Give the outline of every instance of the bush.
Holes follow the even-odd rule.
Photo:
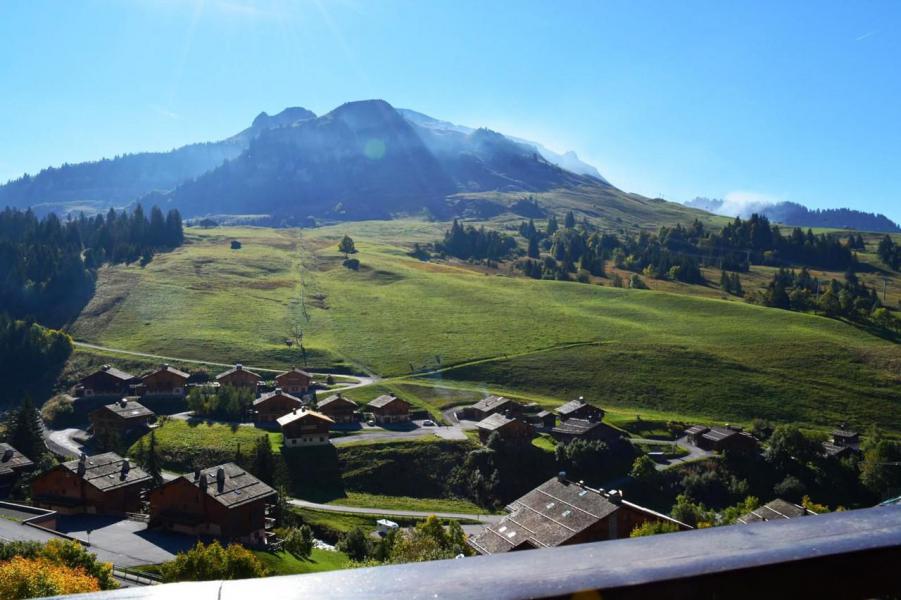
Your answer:
[[[77,420],[74,407],[74,399],[67,394],[58,394],[47,401],[41,409],[41,415],[45,422],[56,428],[63,428],[73,426]]]
[[[341,538],[335,548],[344,553],[350,558],[355,561],[361,561],[366,559],[370,553],[370,542],[366,533],[361,527],[354,527]]]
[[[44,544],[36,542],[18,542],[0,543],[0,600],[8,598],[22,598],[45,595],[116,589],[118,585],[112,575],[112,564],[100,562],[78,542],[54,539]],[[29,590],[40,589],[41,593],[29,595],[6,595],[10,589],[18,589],[25,593]],[[27,566],[22,562],[16,567],[3,572],[16,559],[30,561]],[[55,586],[66,582],[71,583],[72,587],[67,583],[57,590]],[[81,587],[90,583],[90,587]],[[30,575],[22,576],[30,571]],[[30,567],[23,571],[26,566]]]
[[[296,528],[290,528],[285,530],[283,536],[283,549],[297,558],[307,558],[311,555],[313,547],[313,533],[311,528],[306,524]]]
[[[630,283],[629,287],[633,289],[640,289],[644,290],[649,289],[645,283],[638,274],[633,274],[630,279]]]
[[[160,573],[164,582],[197,581],[243,579],[268,576],[268,571],[256,556],[250,551],[238,544],[231,544],[224,549],[218,541],[214,541],[208,545],[198,542],[190,551],[178,553],[175,560],[160,565]]]
[[[660,534],[671,533],[679,531],[679,526],[672,522],[668,521],[648,521],[635,527],[630,534],[630,537],[642,537]]]
[[[82,569],[56,564],[44,558],[25,558],[17,556],[0,565],[0,600],[11,600],[100,591],[99,583]]]

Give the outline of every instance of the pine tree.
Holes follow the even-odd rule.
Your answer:
[[[546,229],[546,233],[549,237],[558,231],[559,227],[556,217],[552,214],[549,218]]]
[[[730,285],[731,293],[737,296],[744,296],[743,290],[740,279],[738,273],[733,273],[731,277]]]
[[[151,431],[148,440],[147,448],[143,452],[141,458],[141,467],[152,477],[154,488],[162,485],[163,481],[158,450],[155,435],[155,431]]]
[[[259,436],[255,444],[253,460],[253,464],[251,470],[255,476],[265,483],[272,485],[274,481],[275,463],[268,436]]]
[[[17,410],[11,411],[10,418],[7,423],[7,430],[6,435],[8,443],[36,463],[46,451],[46,447],[43,437],[43,428],[40,422],[40,416],[33,404],[29,395],[26,395],[20,406]]]
[[[576,223],[574,214],[570,209],[565,216],[564,227],[567,229],[573,229]]]
[[[529,258],[539,258],[540,254],[538,242],[537,235],[533,235],[533,236],[529,238],[528,246],[528,250],[527,254]]]
[[[721,273],[720,285],[721,289],[729,293],[731,292],[731,281],[728,273],[724,270],[722,270]]]

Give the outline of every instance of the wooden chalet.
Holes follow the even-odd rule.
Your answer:
[[[615,428],[600,421],[574,418],[569,418],[552,427],[549,432],[552,437],[561,442],[567,443],[575,439],[604,441],[609,443],[622,438],[623,433]]]
[[[101,368],[81,379],[75,389],[75,397],[109,396],[120,397],[129,394],[131,386],[141,383],[140,379],[128,373],[115,368],[109,365],[103,365]]]
[[[152,478],[140,468],[131,465],[129,461],[114,453],[110,452],[90,457],[84,455],[80,458],[63,463],[36,477],[31,484],[32,499],[36,505],[56,510],[65,514],[79,513],[119,515],[140,512],[146,491],[152,486]]]
[[[312,375],[305,371],[295,367],[286,372],[278,374],[275,378],[276,385],[286,392],[293,394],[306,394],[313,382]]]
[[[141,395],[146,396],[162,396],[185,397],[189,374],[175,368],[167,364],[163,364],[160,368],[142,377]]]
[[[405,423],[410,421],[410,409],[411,405],[393,394],[387,394],[378,397],[368,403],[367,408],[373,415],[374,421],[379,424]]]
[[[303,402],[298,398],[285,392],[280,388],[276,388],[273,392],[267,393],[254,400],[253,404],[254,414],[254,421],[261,423],[270,423],[275,422],[281,417],[302,408]]]
[[[123,398],[117,402],[103,406],[93,411],[89,415],[95,438],[102,439],[108,435],[123,436],[144,429],[156,415],[137,401]]]
[[[557,408],[556,412],[559,416],[561,421],[565,421],[571,418],[587,420],[588,421],[601,421],[605,414],[603,409],[584,402],[584,400],[581,396],[579,399],[570,401]]]
[[[843,424],[831,433],[832,442],[835,446],[848,447],[855,450],[859,449],[860,441],[860,436],[858,432],[845,428],[847,427]]]
[[[825,441],[821,443],[822,453],[826,458],[837,459],[839,460],[859,453],[859,451],[851,446],[837,445],[829,441]]]
[[[256,395],[258,385],[262,379],[260,375],[243,367],[243,364],[236,364],[233,368],[221,373],[216,376],[216,381],[221,385],[249,389]]]
[[[486,443],[491,435],[496,432],[500,437],[506,441],[515,441],[528,442],[534,435],[534,431],[531,425],[519,418],[510,418],[504,415],[497,413],[490,415],[478,423],[478,432],[480,440],[483,444]]]
[[[721,427],[717,426],[710,427],[695,425],[686,430],[689,441],[700,448],[710,451],[722,452],[726,451],[748,453],[756,452],[758,448],[758,442],[754,437],[738,428],[729,426]]]
[[[335,423],[332,419],[321,413],[309,410],[296,410],[279,418],[277,422],[282,429],[284,447],[293,447],[329,444],[329,429]]]
[[[464,408],[460,412],[462,418],[469,420],[480,421],[493,414],[501,414],[511,416],[522,414],[524,408],[522,404],[511,399],[500,396],[491,395],[484,398],[475,404]]]
[[[34,466],[34,462],[9,444],[0,442],[0,496],[5,496],[21,474],[33,470]]]
[[[357,412],[359,407],[357,403],[345,397],[340,393],[332,395],[318,402],[317,407],[317,411],[330,418],[336,423],[353,423],[357,421],[358,416]]]
[[[557,415],[552,412],[545,410],[543,410],[535,414],[535,420],[538,425],[542,427],[549,428],[554,427],[557,423]]]
[[[816,513],[798,505],[786,501],[781,499],[776,499],[764,505],[737,519],[737,523],[744,524],[755,522],[790,519],[810,515],[815,515]]]
[[[264,546],[270,538],[270,527],[272,523],[269,514],[277,500],[277,493],[270,487],[234,463],[226,463],[202,470],[198,469],[191,475],[183,475],[150,492],[150,517],[149,526],[196,536],[212,536],[226,540]]]
[[[528,549],[554,547],[629,537],[634,528],[646,522],[671,522],[683,531],[692,528],[663,514],[626,501],[620,492],[613,490],[594,489],[567,479],[565,473],[561,473],[510,504],[507,509],[510,513],[498,522],[488,526],[479,533],[469,538],[468,542],[478,553],[486,555]]]

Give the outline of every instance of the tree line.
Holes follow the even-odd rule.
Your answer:
[[[41,401],[49,396],[52,387],[73,349],[71,338],[65,333],[45,328],[35,323],[12,319],[4,313],[0,313],[0,380],[3,384],[0,388],[0,407],[19,401],[27,396]]]

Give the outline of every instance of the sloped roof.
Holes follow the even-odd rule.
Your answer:
[[[286,398],[296,403],[299,408],[304,403],[300,399],[292,395],[279,390],[277,390],[262,395],[253,401],[253,406],[258,406],[273,398],[278,397]]]
[[[847,453],[849,454],[855,452],[853,447],[845,445],[837,445],[827,441],[822,442],[822,446],[825,456],[832,457]]]
[[[173,367],[167,364],[164,364],[159,368],[143,376],[142,379],[156,374],[165,372],[173,374],[183,379],[187,379],[191,376],[189,374]]]
[[[285,415],[277,419],[277,423],[281,426],[284,426],[295,421],[307,418],[313,418],[317,420],[324,421],[334,424],[334,422],[331,418],[319,412],[308,410],[299,410]]]
[[[12,470],[27,468],[33,465],[33,461],[20,452],[9,444],[0,442],[0,472],[7,469]]]
[[[725,427],[720,427],[716,426],[709,429],[709,430],[701,436],[712,441],[722,441],[722,440],[739,434],[738,431]]]
[[[846,429],[839,428],[833,431],[832,434],[833,438],[838,437],[845,438],[849,438],[858,437],[859,433],[855,431]]]
[[[261,379],[261,376],[254,372],[239,364],[221,373],[216,376],[217,381],[218,380],[239,371],[249,374],[257,379]]]
[[[299,374],[304,376],[307,378],[312,379],[312,375],[304,370],[295,367],[285,372],[277,374],[275,377],[276,380],[285,376],[293,374]]]
[[[696,435],[705,433],[710,430],[708,427],[700,425],[695,425],[688,428],[685,433],[688,435]]]
[[[182,475],[179,479],[187,481],[197,487],[202,489],[201,480],[206,479],[206,494],[227,508],[233,508],[272,495],[276,495],[276,491],[234,463],[229,462],[221,465],[211,467],[200,471],[200,476],[195,478],[194,474]],[[223,470],[224,476],[221,489],[217,481],[217,473],[220,468]]]
[[[558,433],[576,436],[583,436],[597,429],[601,428],[613,431],[620,435],[620,433],[612,427],[600,421],[591,421],[584,419],[571,418],[560,422],[551,429],[552,433]]]
[[[738,523],[744,524],[761,521],[781,520],[816,514],[801,506],[786,501],[781,499],[776,499],[737,519]]]
[[[136,377],[124,371],[118,369],[109,365],[104,365],[92,374],[93,375],[100,373],[105,373],[113,377],[122,381],[130,381]]]
[[[471,406],[472,409],[484,412],[497,409],[500,407],[511,404],[519,405],[519,403],[502,396],[491,395],[484,398]]]
[[[406,406],[410,404],[395,396],[389,394],[385,394],[374,399],[369,402],[367,406],[375,408],[382,408],[397,401],[403,402]]]
[[[499,413],[494,413],[477,423],[478,428],[490,431],[496,430],[514,421]]]
[[[125,419],[153,417],[155,413],[136,401],[124,399],[115,403],[104,405],[102,409],[110,411]]]
[[[585,407],[590,407],[600,411],[601,409],[591,406],[582,400],[576,399],[577,400],[572,400],[562,405],[556,409],[556,412],[561,415],[567,415],[575,412]]]
[[[355,408],[358,406],[356,402],[339,394],[335,394],[328,397],[323,400],[317,402],[319,408],[321,409],[328,406],[332,404],[346,404]]]
[[[105,453],[85,458],[85,470],[83,474],[79,474],[79,459],[72,460],[61,464],[60,467],[68,471],[86,482],[101,491],[107,491],[122,487],[140,483],[151,483],[151,477],[139,467],[132,465],[129,461],[127,473],[123,469],[123,465],[127,461],[117,454],[112,452]]]

